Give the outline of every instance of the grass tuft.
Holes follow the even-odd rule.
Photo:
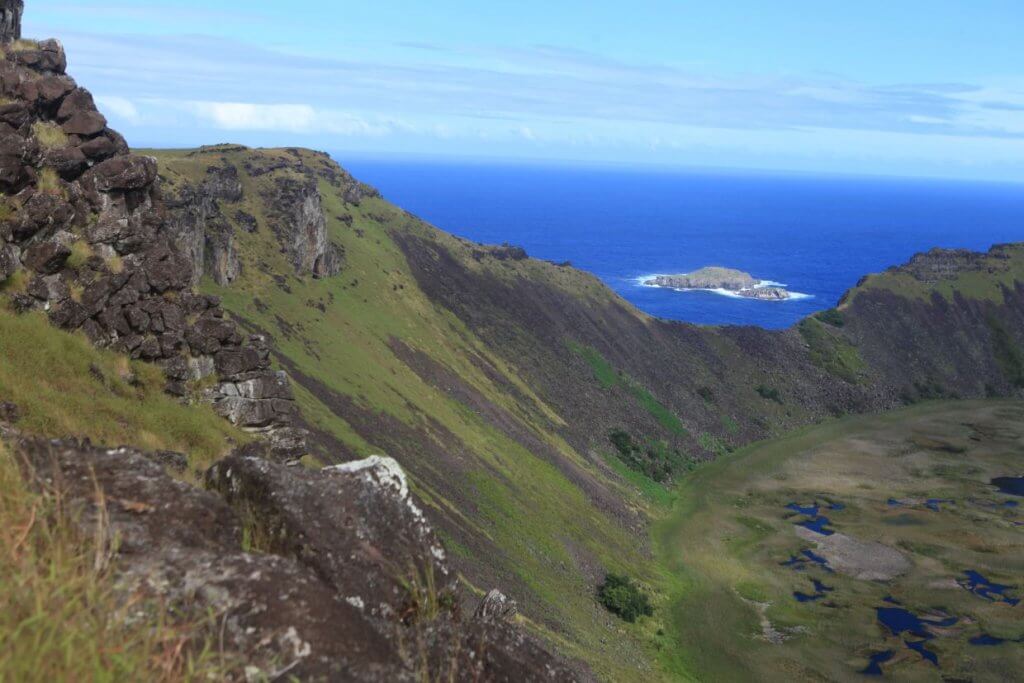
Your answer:
[[[58,173],[53,168],[45,168],[39,174],[37,182],[37,190],[42,193],[58,195],[64,197],[65,191]]]
[[[83,240],[78,240],[71,245],[71,254],[66,262],[66,266],[71,269],[77,271],[84,267],[88,261],[93,255],[93,250],[87,241]]]
[[[0,671],[5,681],[88,681],[145,680],[166,682],[209,679],[222,680],[227,671],[208,643],[195,642],[196,625],[172,625],[169,613],[159,604],[136,600],[124,601],[115,589],[115,578],[110,569],[111,546],[96,539],[108,538],[104,516],[98,516],[95,528],[87,532],[69,519],[59,492],[36,492],[29,489],[13,456],[0,444],[0,586],[0,643]]]
[[[34,135],[42,148],[46,150],[60,149],[65,147],[69,144],[69,139],[67,135],[60,126],[52,122],[48,122],[38,121],[32,125],[32,130]]]

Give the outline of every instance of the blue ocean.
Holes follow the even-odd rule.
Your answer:
[[[338,154],[339,161],[359,178],[379,188],[387,199],[445,230],[481,243],[510,243],[525,247],[531,256],[572,264],[595,274],[638,308],[658,317],[704,324],[733,324],[783,328],[816,311],[829,308],[862,276],[906,261],[912,254],[938,246],[985,250],[994,243],[1024,240],[1024,185],[715,171],[652,171],[463,163],[352,160]],[[711,265],[737,268],[762,279],[785,284],[791,292],[807,295],[784,301],[749,300],[703,291],[676,291],[643,286],[644,276],[687,272]]]

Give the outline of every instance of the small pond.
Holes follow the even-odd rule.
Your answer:
[[[999,477],[991,480],[992,485],[997,487],[1001,492],[1006,494],[1024,497],[1024,476],[1016,477]]]

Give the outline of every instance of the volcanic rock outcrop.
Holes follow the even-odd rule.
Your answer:
[[[24,7],[24,0],[4,0],[0,5],[0,42],[6,43],[21,39],[21,20]]]
[[[200,181],[186,180],[178,184],[167,184],[168,230],[179,250],[192,261],[192,284],[197,284],[207,274],[219,285],[230,285],[241,273],[236,229],[254,233],[260,229],[260,222],[245,210],[243,201],[247,196],[236,167],[226,164],[207,168],[205,175]],[[344,252],[328,239],[326,218],[318,185],[320,175],[305,167],[296,158],[296,164],[262,169],[248,169],[251,174],[264,175],[283,170],[292,170],[296,173],[275,176],[272,184],[262,190],[260,200],[271,209],[267,217],[267,226],[298,275],[319,278],[335,276],[342,271]],[[349,179],[352,190],[345,195],[347,200],[357,203],[366,187]],[[212,154],[229,147],[220,146],[201,150]]]
[[[317,472],[238,455],[223,460],[207,473],[209,492],[172,479],[158,463],[166,458],[128,448],[100,449],[76,442],[23,439],[14,442],[31,485],[59,494],[79,526],[91,537],[102,528],[103,542],[116,549],[112,558],[124,599],[157,598],[212,630],[192,634],[197,640],[213,637],[227,656],[241,658],[248,680],[393,681],[573,681],[578,675],[510,623],[506,599],[495,591],[472,617],[461,618],[459,587],[437,538],[413,500],[403,472],[391,459],[375,458]]]
[[[65,73],[66,59],[59,41],[23,42],[8,45],[0,70],[0,146],[0,278],[5,280],[22,270],[27,284],[12,296],[18,310],[40,309],[61,329],[83,331],[95,343],[140,359],[164,364],[169,380],[167,391],[185,397],[192,392],[190,385],[212,377],[220,383],[206,395],[223,415],[242,427],[280,435],[290,453],[302,448],[291,421],[296,408],[288,379],[270,369],[270,354],[260,338],[244,335],[224,314],[216,298],[195,294],[196,269],[206,264],[220,282],[230,282],[238,270],[229,227],[218,228],[213,201],[237,199],[242,189],[230,172],[211,171],[199,194],[186,198],[187,210],[175,212],[176,222],[170,223],[159,185],[155,159],[131,154],[123,138],[109,127],[90,94]]]

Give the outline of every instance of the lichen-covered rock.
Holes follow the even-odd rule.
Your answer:
[[[444,551],[417,504],[413,501],[404,472],[393,459],[378,457],[316,471],[284,467],[263,459],[231,457],[211,468],[206,481],[232,505],[254,511],[255,522],[276,553],[296,557],[375,618],[390,620],[410,609],[409,586],[417,583],[426,591],[428,580],[439,596],[447,595],[453,601],[456,589],[456,577],[445,561]]]
[[[206,479],[227,498],[173,479],[166,470],[181,466],[181,454],[145,453],[131,448],[103,449],[72,441],[54,442],[26,439],[14,444],[29,478],[39,488],[59,491],[70,517],[91,537],[100,529],[113,550],[118,589],[126,600],[159,599],[187,624],[211,624],[209,633],[194,633],[199,643],[205,635],[250,678],[338,681],[570,681],[582,678],[494,610],[481,610],[472,620],[457,619],[455,603],[438,604],[439,591],[455,590],[454,576],[444,565],[442,550],[411,496],[403,472],[392,460],[377,458],[320,473],[234,455],[211,470]],[[243,551],[243,520],[260,551],[255,554]],[[437,584],[427,584],[417,569],[436,572]],[[219,617],[213,622],[202,618],[211,613]]]

